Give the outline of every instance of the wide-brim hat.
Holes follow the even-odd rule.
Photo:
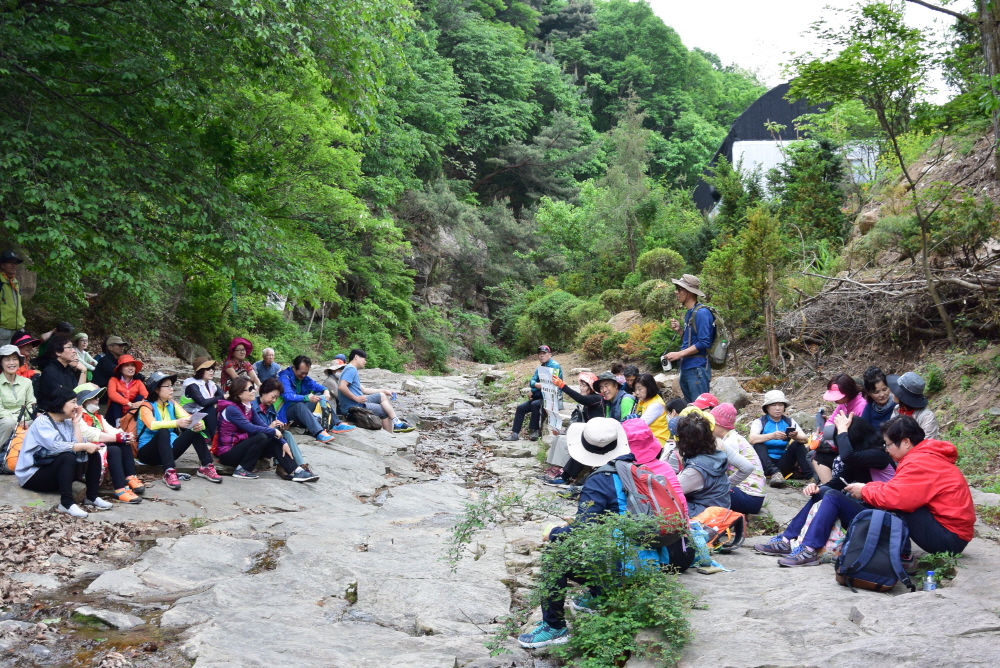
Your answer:
[[[40,345],[41,341],[26,333],[12,339],[11,344],[19,348],[27,345],[31,345],[36,347]]]
[[[150,401],[155,401],[157,398],[156,390],[162,385],[164,381],[169,379],[172,385],[177,382],[178,375],[174,374],[170,374],[160,371],[156,371],[147,379],[145,385]]]
[[[782,403],[787,407],[789,402],[782,390],[771,390],[765,393],[764,400],[762,404],[762,408],[765,409],[770,405],[778,403]]]
[[[247,357],[249,356],[253,349],[253,344],[248,339],[241,337],[234,337],[231,342],[228,351],[228,356],[232,357],[234,351],[237,346],[242,344],[245,348]]]
[[[117,364],[114,370],[114,375],[118,375],[122,366],[128,364],[134,364],[136,368],[136,373],[140,372],[143,367],[142,361],[136,359],[130,355],[126,354],[122,354],[117,360]]]
[[[0,255],[0,264],[4,263],[13,262],[19,264],[23,263],[24,259],[18,256],[14,251],[10,250],[4,250]]]
[[[17,355],[18,359],[22,365],[24,362],[24,356],[20,354],[18,346],[10,344],[0,347],[0,358],[6,357],[10,355]]]
[[[77,402],[81,407],[88,401],[101,396],[106,390],[106,388],[100,387],[93,383],[86,383],[76,386],[73,391],[77,394]]]
[[[200,370],[216,366],[217,362],[208,357],[202,356],[195,358],[193,365],[195,374]]]
[[[571,423],[567,431],[567,446],[569,454],[573,459],[586,466],[598,467],[618,457],[630,453],[627,436],[621,424],[616,420],[609,418],[594,418],[585,423]]]
[[[919,375],[913,372],[908,372],[902,375],[887,375],[886,381],[892,393],[898,401],[908,407],[916,409],[923,408],[928,405],[928,399],[924,396],[925,382]]]
[[[345,360],[335,358],[330,364],[332,365],[324,370],[327,373],[334,373],[342,369],[346,364]]]
[[[700,297],[706,297],[705,293],[700,290],[700,279],[693,275],[684,273],[680,279],[671,279],[672,283]]]

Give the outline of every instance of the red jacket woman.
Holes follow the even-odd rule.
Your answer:
[[[107,391],[109,403],[106,419],[113,426],[117,426],[119,420],[130,410],[137,407],[147,396],[147,390],[144,383],[136,377],[141,370],[144,364],[126,353],[119,357],[113,376],[109,379]]]

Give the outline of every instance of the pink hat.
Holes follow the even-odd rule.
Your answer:
[[[835,383],[830,385],[827,391],[823,395],[823,399],[826,401],[839,401],[844,399],[847,397],[841,391],[838,385]]]
[[[720,402],[713,394],[707,393],[703,393],[696,398],[692,405],[702,410],[708,409],[719,406]]]
[[[737,411],[734,405],[727,403],[723,403],[712,409],[711,414],[715,419],[717,426],[727,430],[732,430],[735,426],[735,422],[737,415]]]

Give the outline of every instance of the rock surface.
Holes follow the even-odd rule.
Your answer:
[[[88,606],[80,606],[74,610],[73,614],[97,619],[116,629],[127,631],[145,624],[144,620],[134,615],[107,610],[95,608]]]
[[[738,411],[748,405],[750,401],[750,395],[746,392],[735,378],[730,376],[712,377],[710,384],[710,391],[719,399],[720,403],[729,403],[734,405]]]

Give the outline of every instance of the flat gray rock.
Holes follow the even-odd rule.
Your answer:
[[[60,581],[55,576],[50,574],[28,573],[14,573],[9,576],[12,580],[28,584],[37,589],[50,590],[59,588],[61,585]]]
[[[134,615],[107,610],[95,608],[88,606],[80,606],[74,610],[74,614],[97,619],[116,629],[127,631],[145,624],[144,620]]]

